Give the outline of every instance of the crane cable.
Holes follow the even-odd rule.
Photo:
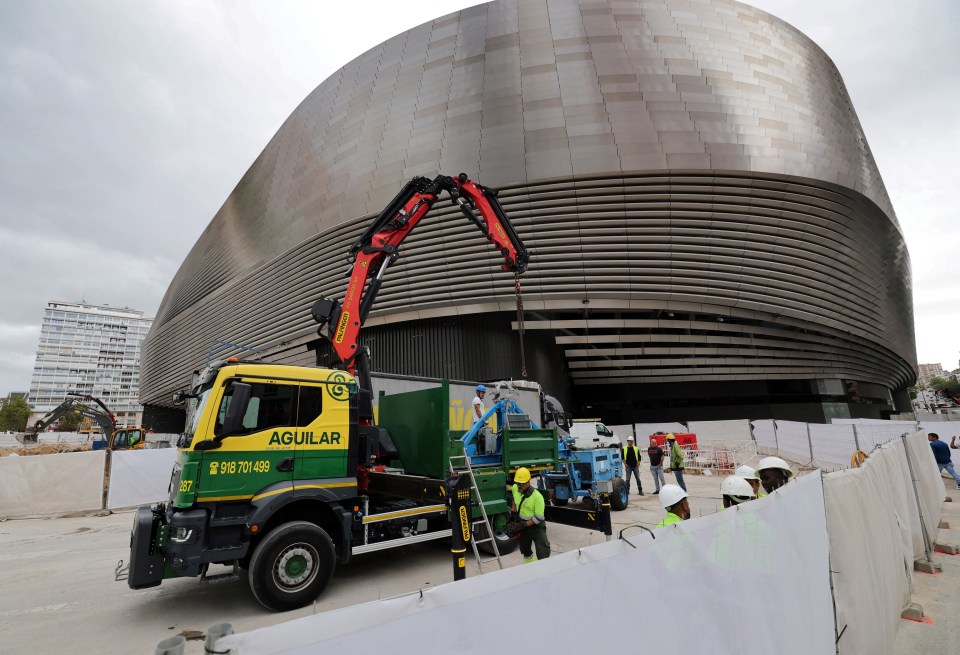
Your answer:
[[[515,274],[515,289],[516,295],[517,317],[520,350],[521,366],[522,369],[521,374],[525,380],[527,377],[527,370],[525,357],[524,334],[524,326],[523,307],[520,282],[520,275],[517,271]]]

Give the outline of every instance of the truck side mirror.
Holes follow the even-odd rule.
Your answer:
[[[249,403],[252,391],[252,385],[238,382],[234,382],[231,386],[232,392],[231,400],[224,419],[223,429],[220,436],[223,437],[240,432],[243,426],[243,422]]]

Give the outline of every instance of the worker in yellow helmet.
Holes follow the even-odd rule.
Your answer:
[[[539,559],[547,559],[550,554],[550,544],[547,536],[545,518],[545,501],[541,493],[530,484],[531,478],[531,472],[525,467],[521,467],[516,472],[510,500],[510,509],[518,514],[524,526],[519,533],[519,543],[524,563],[530,563]],[[534,557],[534,545],[536,553]]]
[[[678,485],[670,484],[665,484],[661,489],[659,499],[664,509],[667,510],[667,515],[657,526],[658,528],[674,524],[689,519],[691,515],[687,492]]]
[[[686,486],[683,478],[684,464],[685,457],[683,451],[678,445],[674,434],[668,433],[666,437],[669,453],[669,460],[670,469],[672,470],[677,481],[677,485],[686,492]]]

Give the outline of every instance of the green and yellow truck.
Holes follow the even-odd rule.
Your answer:
[[[212,362],[199,377],[194,388],[180,396],[188,402],[187,421],[172,474],[168,503],[138,508],[134,522],[127,582],[134,590],[159,585],[165,578],[198,576],[204,579],[235,575],[245,568],[253,595],[269,610],[284,611],[308,604],[322,592],[337,566],[360,554],[451,536],[448,496],[454,479],[449,461],[464,453],[463,430],[450,430],[450,386],[446,381],[432,388],[379,397],[378,425],[362,425],[358,413],[360,399],[355,378],[340,370],[230,361]],[[500,555],[516,549],[516,541],[500,531],[510,516],[505,491],[510,472],[521,466],[545,470],[557,465],[557,431],[514,426],[514,421],[498,430],[503,447],[497,461],[475,467],[474,480],[491,523]],[[207,575],[211,565],[231,565],[234,571],[216,576]],[[487,531],[477,522],[476,537],[487,538]],[[475,504],[472,520],[482,521]]]

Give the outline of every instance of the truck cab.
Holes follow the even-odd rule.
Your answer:
[[[165,577],[206,577],[210,564],[226,564],[250,569],[250,584],[256,598],[270,609],[283,610],[301,606],[318,595],[330,580],[337,561],[349,560],[357,490],[356,385],[352,375],[336,370],[228,361],[208,365],[190,393],[180,393],[178,400],[188,400],[187,421],[171,478],[169,503],[139,509],[134,523],[128,584],[136,589],[159,585]]]

